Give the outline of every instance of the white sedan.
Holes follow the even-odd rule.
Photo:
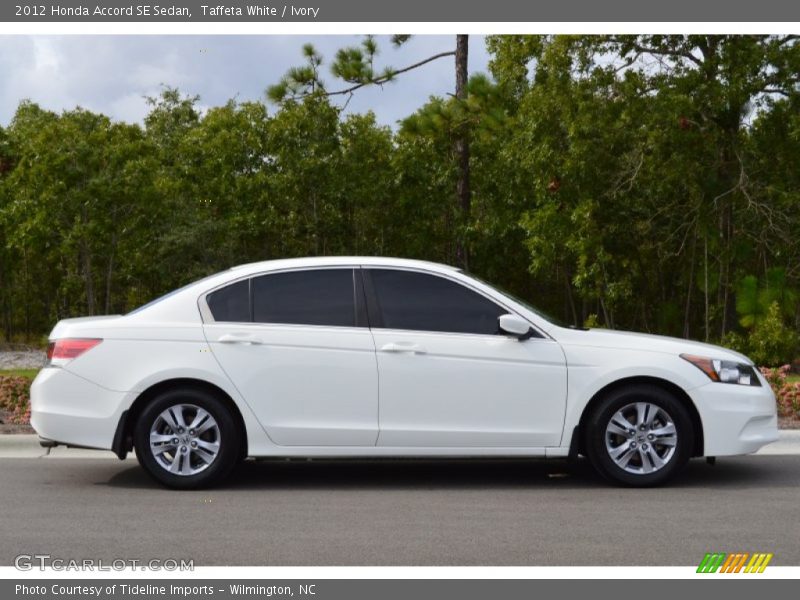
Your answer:
[[[778,438],[776,404],[769,385],[747,357],[720,347],[679,339],[598,329],[582,330],[561,326],[522,301],[450,266],[410,260],[353,257],[278,260],[239,266],[188,285],[125,315],[61,320],[51,333],[47,362],[31,389],[32,423],[45,445],[61,444],[111,450],[123,459],[133,448],[140,463],[157,481],[174,488],[193,488],[218,483],[245,457],[563,457],[585,455],[602,475],[615,482],[635,486],[657,485],[674,476],[691,457],[749,454]]]

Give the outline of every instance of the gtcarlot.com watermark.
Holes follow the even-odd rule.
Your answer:
[[[109,560],[89,558],[80,559],[57,557],[47,554],[20,554],[15,557],[14,562],[15,568],[21,571],[41,570],[68,571],[124,571],[128,570],[147,571],[167,571],[171,572],[194,571],[194,559],[175,559],[171,558],[142,560],[138,559],[113,559]]]

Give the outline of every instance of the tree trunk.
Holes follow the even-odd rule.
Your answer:
[[[690,328],[691,306],[692,293],[694,285],[695,275],[695,264],[697,241],[697,229],[695,228],[694,238],[692,243],[692,247],[689,276],[687,288],[685,308],[684,315],[683,336],[686,340],[690,338]]]
[[[3,324],[2,328],[5,341],[11,341],[12,332],[12,319],[10,301],[10,292],[13,288],[11,281],[6,282],[2,268],[0,271],[0,289],[7,291],[0,296],[2,299],[2,314]]]
[[[582,326],[583,321],[579,322],[571,285],[571,278],[568,273],[568,271],[565,271],[564,281],[568,307],[569,307],[573,323],[577,327]]]
[[[111,304],[112,284],[114,268],[114,259],[116,248],[117,238],[116,233],[113,233],[111,241],[111,248],[109,254],[106,272],[105,293],[105,307],[104,314],[110,314]]]
[[[457,235],[456,258],[459,267],[467,269],[469,262],[468,250],[466,238],[466,230],[469,222],[471,206],[470,171],[470,150],[468,125],[464,122],[458,128],[454,142],[454,150],[457,166],[457,179],[456,190],[457,204],[460,215]],[[467,87],[468,77],[468,35],[457,35],[455,60],[456,74],[456,80],[455,97],[460,101],[466,100],[468,93]]]
[[[704,341],[708,343],[709,337],[709,294],[708,289],[709,285],[708,264],[708,246],[707,233],[704,242]]]
[[[80,245],[81,267],[83,274],[85,288],[87,312],[90,316],[95,314],[95,305],[94,288],[92,274],[91,256],[86,242],[82,241]]]

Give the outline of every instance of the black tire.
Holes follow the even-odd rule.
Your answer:
[[[632,487],[647,487],[660,485],[668,481],[684,468],[693,453],[695,434],[691,418],[685,405],[668,391],[655,385],[643,384],[633,384],[609,392],[588,416],[584,433],[584,448],[591,463],[602,476],[615,483]],[[630,424],[627,437],[615,433],[620,427],[607,431],[613,417],[618,423],[617,413],[627,417]],[[648,416],[655,415],[649,427],[638,423],[636,403],[645,403],[652,407],[642,412]],[[623,463],[627,457],[629,461],[624,468],[611,457],[611,452],[621,452],[619,459]],[[659,438],[659,433],[674,430],[674,436],[666,434]]]
[[[241,433],[233,416],[227,406],[211,392],[197,388],[186,387],[170,389],[159,394],[146,406],[137,419],[133,436],[137,459],[142,467],[158,482],[172,489],[195,489],[208,487],[219,484],[228,476],[241,457]],[[182,433],[174,432],[162,415],[170,408],[175,416],[177,407],[181,407],[181,414],[185,423],[200,414],[196,409],[205,410],[216,425],[197,435],[190,435],[187,427]],[[180,442],[174,446],[171,441],[165,443],[166,452],[155,453],[150,442],[151,431],[156,426],[156,435],[174,436]],[[207,457],[212,454],[197,446],[202,443],[207,448],[217,445],[218,449],[213,459],[202,459],[201,454]],[[176,462],[184,473],[170,472],[165,464]],[[211,422],[206,418],[201,423],[198,430]]]

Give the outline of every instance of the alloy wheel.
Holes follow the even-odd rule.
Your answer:
[[[605,446],[610,457],[618,467],[629,473],[638,475],[653,473],[662,469],[670,462],[675,454],[678,441],[677,430],[674,420],[662,407],[650,402],[636,402],[625,405],[611,416],[605,431]]]
[[[182,476],[190,476],[202,472],[214,462],[220,451],[221,436],[219,424],[208,411],[194,404],[176,404],[162,411],[154,421],[149,434],[150,451],[157,464],[169,473]]]

